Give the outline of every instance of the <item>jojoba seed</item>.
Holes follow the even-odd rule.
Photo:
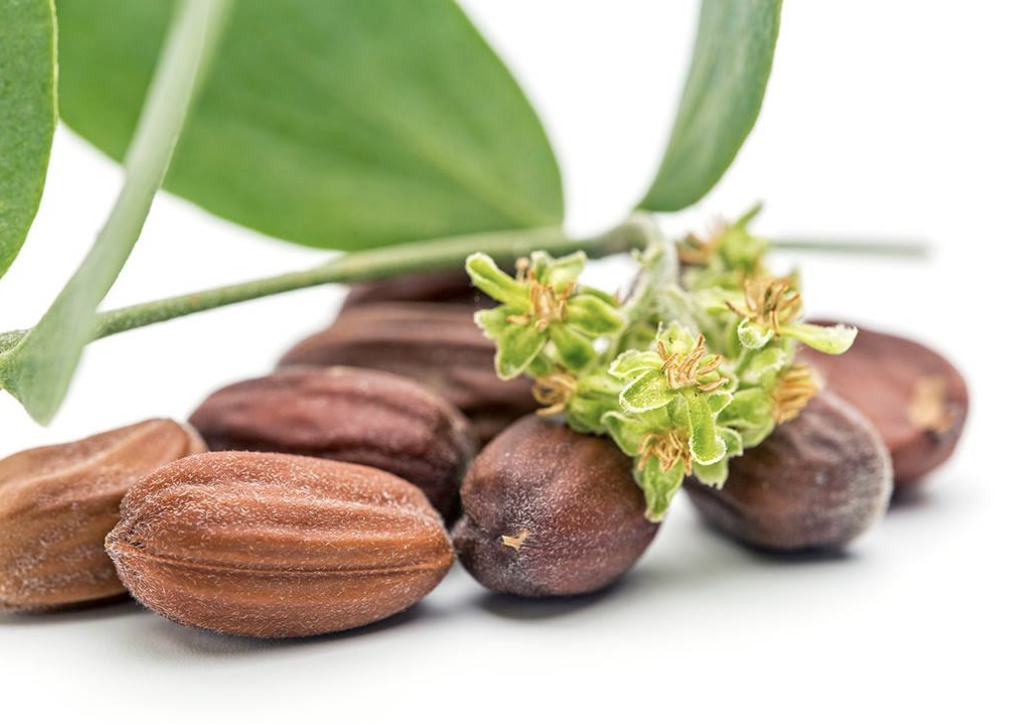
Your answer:
[[[127,589],[143,604],[175,622],[225,633],[268,638],[297,637],[340,631],[381,620],[413,605],[439,584],[451,565],[454,553],[439,516],[417,488],[389,473],[369,467],[314,458],[268,453],[218,452],[194,456],[163,467],[132,487],[122,503],[122,520],[107,538],[107,548]]]
[[[240,450],[297,454],[368,465],[390,472],[419,487],[446,519],[457,513],[459,485],[476,448],[467,420],[449,403],[410,379],[375,370],[340,367],[297,367],[282,370],[268,376],[236,383],[215,392],[189,418],[213,451]]]
[[[407,302],[427,302],[457,304],[462,304],[470,308],[482,308],[494,305],[495,301],[481,293],[477,288],[472,285],[469,277],[463,269],[452,269],[401,275],[373,281],[361,282],[350,285],[343,310],[363,304],[398,301]]]
[[[300,342],[282,358],[280,365],[342,365],[379,369],[415,379],[446,399],[467,416],[479,441],[485,443],[514,420],[538,407],[531,394],[531,383],[526,379],[503,381],[497,377],[494,366],[495,346],[474,323],[471,309],[461,305],[395,302],[362,304],[345,310],[331,327]]]
[[[940,354],[914,341],[893,335],[860,328],[852,349],[840,356],[823,355],[802,347],[800,358],[816,368],[825,379],[827,387],[854,406],[873,423],[891,454],[896,485],[900,488],[914,486],[928,473],[947,460],[956,448],[968,413],[968,393],[964,379],[954,366]]]
[[[495,438],[477,457],[465,477],[461,491],[464,514],[453,530],[454,544],[462,564],[478,581],[491,590],[531,597],[583,594],[605,588],[632,566],[650,544],[659,526],[645,519],[645,500],[633,477],[632,462],[608,439],[576,433],[557,421],[533,415],[521,419]]]
[[[78,441],[23,451],[0,461],[0,609],[43,610],[106,600],[126,594],[104,549],[104,538],[119,520],[119,504],[131,484],[167,463],[205,450],[203,442],[193,430],[168,419],[155,419],[95,435]]]
[[[710,488],[690,478],[685,485],[690,498],[708,523],[732,538],[756,547],[778,551],[794,551],[817,548],[835,548],[847,544],[879,520],[886,510],[892,487],[889,455],[873,427],[860,413],[828,391],[815,396],[798,418],[779,426],[762,444],[729,461],[729,476],[722,489]]]

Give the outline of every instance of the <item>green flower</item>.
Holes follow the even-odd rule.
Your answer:
[[[623,389],[619,398],[623,409],[631,413],[640,413],[666,405],[679,396],[707,399],[716,412],[727,404],[729,395],[723,390],[731,380],[721,370],[722,359],[720,355],[709,354],[702,334],[694,337],[677,322],[658,332],[654,342],[655,349],[642,351],[630,350],[623,353],[610,365],[610,373],[619,379],[630,380]]]
[[[737,289],[745,275],[752,275],[764,272],[763,262],[770,245],[768,240],[751,234],[746,228],[762,209],[758,203],[732,224],[721,223],[713,233],[704,238],[690,233],[678,248],[680,262],[690,267],[686,275],[689,287],[695,289],[714,288]]]
[[[501,271],[487,254],[477,253],[467,257],[466,268],[475,286],[501,303],[498,307],[477,313],[475,320],[489,338],[497,342],[496,369],[501,379],[512,379],[526,370],[551,342],[550,349],[564,368],[577,372],[587,368],[598,357],[593,342],[597,337],[614,334],[622,329],[624,320],[613,298],[597,290],[575,286],[586,262],[585,254],[580,252],[556,259],[543,252],[534,252],[529,260],[520,260],[516,278]]]
[[[827,327],[798,322],[803,312],[803,302],[793,279],[782,277],[754,276],[744,280],[742,292],[735,301],[731,300],[726,301],[727,307],[740,318],[737,330],[739,343],[749,351],[763,348],[771,339],[783,336],[795,339],[826,354],[842,354],[852,345],[858,329],[842,325]]]
[[[602,419],[609,433],[624,453],[635,458],[635,479],[644,492],[647,506],[646,516],[653,521],[661,520],[686,476],[693,473],[704,483],[721,486],[727,475],[727,456],[742,454],[743,446],[739,433],[731,429],[717,426],[711,410],[691,402],[694,398],[677,397],[669,404],[637,415],[615,412],[606,413]]]

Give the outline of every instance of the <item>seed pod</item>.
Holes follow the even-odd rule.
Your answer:
[[[204,450],[204,444],[194,431],[171,420],[157,419],[106,432],[75,442],[27,450],[0,461],[0,609],[45,610],[113,598],[126,594],[104,549],[104,538],[119,520],[119,502],[134,482],[166,463]]]
[[[968,392],[962,376],[950,362],[934,351],[909,339],[869,330],[860,329],[852,349],[840,356],[829,356],[802,349],[801,357],[820,372],[829,388],[855,407],[873,423],[891,454],[896,485],[899,489],[914,486],[925,475],[947,460],[956,448],[968,413]]]
[[[532,597],[582,594],[605,588],[632,566],[650,544],[659,526],[645,519],[645,500],[633,478],[632,461],[606,438],[577,434],[559,422],[529,415],[503,432],[484,449],[469,469],[461,490],[464,514],[453,531],[457,553],[464,567],[483,585],[492,590]]]
[[[402,275],[378,280],[351,284],[343,308],[344,312],[358,305],[383,302],[427,302],[465,305],[471,312],[476,309],[494,305],[494,301],[473,286],[467,273],[461,269],[453,269]]]
[[[458,510],[459,485],[476,448],[467,420],[451,405],[411,379],[375,370],[341,367],[284,369],[269,376],[233,384],[212,394],[189,419],[213,450],[242,450],[306,455],[372,466],[394,474],[419,487],[443,516],[450,520]]]
[[[434,588],[445,575],[454,557],[439,516],[416,487],[384,471],[354,464],[270,453],[219,452],[196,456],[163,467],[131,489],[122,504],[122,520],[107,538],[107,548],[126,587],[141,603],[175,622],[220,632],[266,638],[299,637],[344,630],[378,621],[412,606]]]
[[[887,507],[892,487],[889,455],[870,423],[853,408],[828,391],[818,394],[797,418],[779,427],[760,445],[729,461],[729,477],[721,489],[710,488],[691,479],[685,485],[692,501],[708,523],[736,540],[764,549],[786,551],[840,547],[850,542],[881,518]]]
[[[415,379],[443,397],[467,416],[479,441],[485,443],[512,421],[538,407],[531,394],[531,382],[525,379],[502,381],[497,377],[494,367],[495,346],[474,323],[470,309],[457,305],[421,303],[369,303],[345,310],[331,327],[300,342],[282,358],[280,365],[352,366],[379,369]]]

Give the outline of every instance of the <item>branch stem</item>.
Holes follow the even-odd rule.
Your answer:
[[[571,239],[558,227],[464,235],[404,244],[347,254],[313,268],[134,305],[98,314],[92,340],[133,329],[228,305],[305,288],[334,283],[347,283],[411,272],[459,268],[468,255],[481,250],[501,263],[511,262],[539,248],[557,256],[581,250],[591,257],[600,257],[644,247],[658,233],[651,217],[636,214],[606,233],[583,239]],[[0,353],[15,346],[27,331],[0,333]]]
[[[924,241],[907,239],[879,241],[864,239],[844,239],[830,240],[818,238],[778,238],[771,241],[771,251],[813,252],[852,256],[897,257],[921,259],[930,256],[930,246]]]

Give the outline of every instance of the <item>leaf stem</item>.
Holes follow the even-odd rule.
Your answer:
[[[658,233],[652,218],[637,213],[608,232],[588,238],[572,240],[558,227],[474,234],[403,244],[345,255],[313,268],[134,305],[98,314],[92,338],[94,340],[129,330],[220,307],[300,289],[332,283],[346,283],[410,272],[459,268],[470,253],[483,250],[501,263],[510,262],[539,249],[560,255],[582,250],[591,257],[600,257],[644,247]],[[0,334],[0,354],[16,345],[27,331],[15,331]]]

